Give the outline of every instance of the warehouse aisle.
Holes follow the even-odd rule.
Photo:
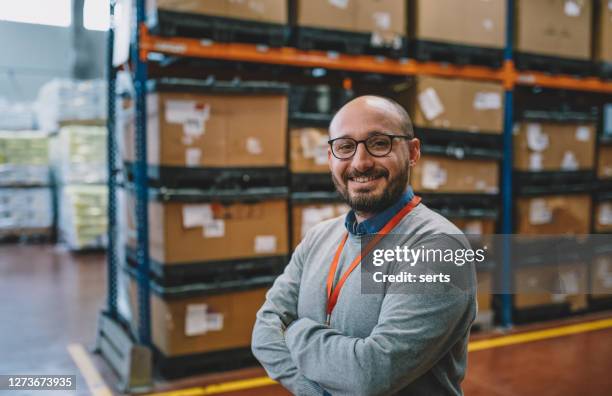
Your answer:
[[[106,285],[104,258],[103,254],[89,254],[73,255],[53,245],[0,245],[0,318],[1,349],[0,374],[38,374],[77,375],[77,392],[70,395],[90,395],[84,380],[68,351],[69,344],[82,345],[87,349],[92,346],[95,339],[97,316],[104,300]],[[11,391],[11,396],[17,396],[21,393]]]
[[[78,395],[92,395],[86,384],[86,377],[91,379],[92,372],[83,374],[68,351],[68,346],[90,348],[95,338],[97,313],[104,303],[106,275],[103,254],[73,255],[53,246],[30,246],[0,245],[0,316],[0,333],[6,336],[2,339],[0,370],[1,374],[77,374]],[[480,341],[509,337],[496,334],[474,334],[470,347],[478,346],[479,350],[470,352],[468,377],[463,384],[466,396],[490,396],[582,394],[592,396],[612,395],[612,324],[610,320],[612,313],[606,312],[583,317],[521,327],[512,334],[542,334],[542,340],[526,343],[522,342],[495,348]],[[167,383],[160,383],[154,395],[179,396],[178,389],[190,389],[192,395],[283,395],[287,394],[280,386],[267,384],[262,369],[254,368],[234,372],[210,375]],[[89,356],[97,375],[103,377],[110,390],[116,379],[100,362],[99,358]],[[578,322],[583,327],[575,334],[559,336],[560,332]],[[592,330],[598,323],[600,330]]]

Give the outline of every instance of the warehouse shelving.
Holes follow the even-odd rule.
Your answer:
[[[502,212],[502,233],[508,235],[513,232],[512,216],[512,164],[513,92],[515,87],[521,85],[606,93],[612,93],[612,81],[606,81],[596,77],[577,77],[566,75],[553,75],[532,71],[518,71],[513,64],[513,52],[514,0],[507,0],[506,46],[504,50],[503,66],[496,69],[482,66],[462,65],[434,62],[420,62],[413,59],[402,59],[398,60],[368,55],[353,55],[311,50],[306,51],[287,47],[274,48],[269,46],[237,43],[217,43],[207,40],[182,37],[161,37],[149,34],[145,22],[145,0],[136,0],[136,24],[133,28],[133,38],[131,59],[136,91],[136,157],[133,169],[136,194],[137,246],[135,253],[137,264],[136,278],[138,282],[138,330],[135,345],[145,347],[151,347],[151,340],[149,296],[150,291],[149,274],[151,269],[148,251],[148,225],[147,210],[148,190],[146,140],[146,88],[148,63],[156,57],[151,54],[160,54],[172,57],[205,59],[278,65],[302,68],[318,68],[359,73],[373,73],[402,76],[428,75],[500,82],[505,90],[505,104],[501,190]],[[108,270],[109,290],[108,307],[104,314],[111,321],[106,324],[119,330],[117,307],[117,279],[118,273],[116,196],[117,176],[114,128],[114,66],[109,58],[109,174],[109,239]],[[512,323],[512,306],[510,293],[510,239],[506,239],[502,267],[502,290],[509,292],[502,295],[501,321],[503,326],[509,327]],[[109,35],[109,57],[112,58],[112,28]],[[126,368],[122,375],[129,377],[130,371]],[[114,9],[115,1],[111,1],[111,15]],[[126,388],[136,382],[126,381]],[[344,86],[350,86],[351,82],[347,79]],[[142,385],[147,381],[135,381]]]

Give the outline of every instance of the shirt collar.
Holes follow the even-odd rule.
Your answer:
[[[360,223],[357,222],[354,210],[351,210],[347,213],[345,221],[345,226],[349,233],[359,236],[369,234],[377,234],[387,222],[410,201],[413,199],[414,195],[412,188],[408,186],[408,188],[397,202],[383,211],[368,219],[367,219]]]

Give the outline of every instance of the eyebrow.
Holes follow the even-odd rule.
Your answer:
[[[376,135],[385,134],[389,134],[396,135],[396,133],[391,131],[386,131],[374,130],[376,131],[371,131],[367,133],[367,137],[370,137]],[[336,138],[353,138],[347,134],[344,134]]]

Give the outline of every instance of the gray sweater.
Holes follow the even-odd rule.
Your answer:
[[[322,223],[310,230],[296,249],[283,274],[277,278],[266,297],[266,301],[258,313],[252,337],[252,351],[270,376],[296,395],[322,395],[324,390],[334,395],[462,395],[461,384],[466,371],[469,330],[477,311],[475,295],[475,272],[472,262],[454,270],[456,275],[464,277],[463,283],[471,287],[459,288],[437,283],[426,293],[392,293],[362,294],[359,266],[348,278],[342,289],[329,326],[325,325],[327,300],[325,283],[333,256],[346,230],[342,216]],[[392,230],[406,246],[456,249],[469,247],[467,240],[453,224],[421,203]],[[360,251],[360,237],[350,234],[339,261],[336,282]],[[386,273],[398,273],[411,267],[398,264],[388,268]]]

